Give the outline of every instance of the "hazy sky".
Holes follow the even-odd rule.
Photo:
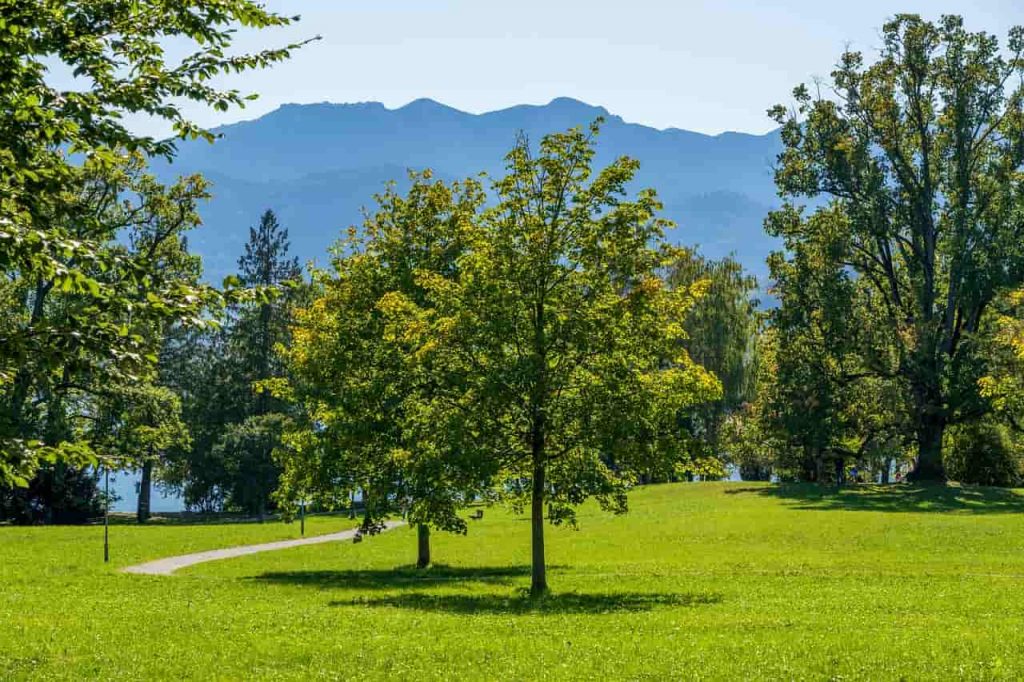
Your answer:
[[[765,132],[772,126],[763,113],[772,104],[786,100],[794,84],[827,73],[846,44],[869,52],[877,46],[880,25],[895,12],[919,12],[935,19],[942,13],[962,13],[970,28],[1004,35],[1011,25],[1024,22],[1024,0],[843,0],[728,0],[717,2],[638,0],[270,0],[270,8],[304,17],[295,28],[242,36],[241,45],[253,48],[320,34],[324,39],[303,49],[289,63],[233,81],[245,90],[260,92],[260,100],[241,112],[196,114],[205,125],[252,118],[288,102],[347,102],[377,100],[392,108],[426,96],[467,111],[483,112],[521,103],[544,103],[557,96],[568,96],[604,106],[628,121],[714,133],[726,130]]]

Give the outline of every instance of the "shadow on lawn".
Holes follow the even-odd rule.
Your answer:
[[[461,614],[588,614],[647,611],[660,607],[691,607],[721,603],[722,597],[718,594],[613,593],[609,594],[589,594],[573,593],[551,594],[538,598],[532,598],[527,594],[499,595],[435,595],[416,593],[408,593],[378,598],[361,598],[333,601],[329,605],[342,607],[353,606],[388,607],[425,611]]]
[[[441,585],[470,582],[479,582],[497,584],[507,584],[516,579],[530,575],[530,566],[524,565],[489,567],[454,567],[443,565],[433,565],[426,569],[418,569],[413,566],[402,566],[391,569],[369,570],[307,571],[269,572],[250,578],[256,581],[272,583],[309,586],[323,588],[377,589],[418,588],[427,588]],[[562,568],[552,565],[549,569]]]
[[[956,512],[972,514],[1003,514],[1024,512],[1024,496],[1010,489],[985,487],[964,487],[953,485],[918,485],[905,483],[886,485],[856,485],[840,488],[810,484],[781,484],[753,487],[740,487],[725,490],[727,494],[753,494],[785,500],[797,509],[899,512]]]

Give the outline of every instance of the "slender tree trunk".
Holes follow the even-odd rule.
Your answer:
[[[537,380],[531,400],[532,423],[531,428],[532,479],[531,502],[531,534],[532,556],[531,596],[539,596],[545,594],[548,590],[546,571],[544,536],[544,512],[546,477],[546,436],[547,368],[545,330],[545,309],[543,297],[536,302],[534,322],[534,349],[537,372]]]
[[[429,566],[431,562],[430,543],[430,528],[425,524],[418,524],[417,529],[418,551],[416,568],[425,568]]]
[[[543,462],[535,460],[533,470],[531,516],[532,542],[532,564],[531,595],[536,596],[542,595],[548,591],[546,576],[544,525],[544,512],[545,466]]]
[[[890,472],[892,465],[892,458],[886,458],[883,463],[883,467],[881,472],[881,476],[880,483],[884,485],[890,483]]]
[[[150,519],[153,461],[148,459],[143,463],[137,508],[137,523],[144,523]]]

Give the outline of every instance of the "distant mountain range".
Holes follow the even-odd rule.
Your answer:
[[[194,248],[204,256],[207,276],[214,282],[233,271],[249,230],[264,209],[272,208],[290,231],[293,251],[304,262],[311,259],[326,265],[326,249],[346,227],[362,223],[362,208],[373,208],[373,196],[391,179],[404,186],[407,170],[431,168],[440,179],[464,178],[485,171],[494,176],[502,174],[503,158],[521,131],[534,141],[550,132],[586,125],[599,116],[606,119],[599,138],[596,162],[601,166],[624,154],[642,162],[636,187],[654,187],[665,205],[665,215],[680,225],[668,237],[675,243],[700,246],[705,254],[716,257],[731,253],[758,275],[765,274],[764,258],[777,242],[763,234],[762,223],[767,211],[777,203],[771,167],[781,147],[778,131],[763,135],[728,133],[712,136],[676,129],[661,130],[626,122],[600,107],[561,97],[541,106],[524,105],[478,115],[460,111],[426,98],[393,110],[378,103],[287,105],[257,119],[221,127],[214,131],[223,137],[214,144],[197,141],[182,144],[174,164],[156,169],[163,178],[200,171],[213,182],[214,199],[202,209],[204,227],[189,237]]]

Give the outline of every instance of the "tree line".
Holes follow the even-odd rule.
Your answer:
[[[708,261],[695,248],[673,247],[655,190],[633,188],[638,162],[625,158],[594,168],[601,121],[511,145],[501,177],[441,182],[428,171],[411,172],[408,191],[385,188],[363,224],[338,240],[328,267],[305,273],[288,250],[288,234],[269,209],[252,229],[236,275],[210,287],[186,238],[211,190],[200,176],[163,186],[146,171],[151,157],[174,155],[174,142],[135,136],[121,122],[122,113],[142,112],[171,121],[180,137],[212,137],[185,118],[174,103],[182,97],[223,109],[244,103],[245,95],[210,87],[210,75],[270,66],[301,45],[227,58],[234,25],[270,28],[292,22],[247,1],[124,4],[15,2],[0,31],[1,110],[0,291],[0,516],[23,522],[74,522],[99,513],[98,468],[133,467],[143,472],[138,515],[145,522],[153,483],[173,488],[194,509],[293,514],[297,504],[348,509],[358,495],[362,529],[372,533],[395,514],[417,526],[417,564],[430,564],[430,530],[466,532],[466,506],[498,502],[530,514],[533,555],[532,592],[547,591],[544,524],[575,524],[577,507],[590,498],[611,512],[625,512],[630,488],[650,482],[722,477],[731,466],[747,479],[833,483],[902,479],[1013,485],[1021,476],[1022,285],[1024,281],[1024,30],[1013,29],[1005,46],[989,34],[968,32],[957,16],[934,22],[902,14],[886,24],[877,61],[847,51],[824,89],[796,88],[792,105],[772,108],[784,143],[774,171],[783,205],[768,215],[764,227],[784,244],[769,260],[770,279],[760,285],[732,258]],[[82,70],[95,85],[87,92],[58,92],[46,82],[45,61],[56,57]],[[169,30],[192,40],[197,51],[179,64],[166,64],[157,43]]]

